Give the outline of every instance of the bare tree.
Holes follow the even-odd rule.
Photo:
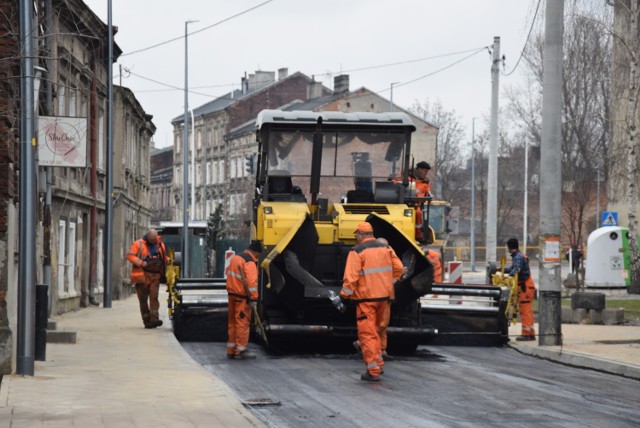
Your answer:
[[[611,12],[603,2],[572,0],[567,4],[564,35],[563,124],[562,131],[563,221],[562,228],[572,241],[582,242],[586,229],[592,224],[589,212],[599,212],[601,207],[595,207],[596,201],[605,202],[605,198],[596,194],[596,179],[602,174],[606,177],[608,169],[608,150],[610,113],[608,103],[610,95],[610,58],[612,51],[612,38],[610,34],[602,31],[602,22],[611,22]],[[517,134],[535,144],[539,144],[541,136],[541,116],[543,49],[544,38],[542,32],[538,30],[528,44],[525,54],[529,75],[526,87],[513,88],[508,92],[510,117],[515,120]]]
[[[615,110],[617,121],[613,123],[614,145],[620,152],[626,160],[624,167],[618,168],[620,188],[626,190],[626,205],[628,217],[630,257],[631,265],[629,292],[636,293],[640,292],[640,252],[638,248],[638,220],[637,216],[638,200],[636,184],[638,180],[638,160],[637,153],[638,137],[637,132],[638,112],[638,103],[640,96],[640,85],[638,85],[638,62],[640,58],[640,47],[638,23],[640,8],[640,0],[613,0],[608,2],[615,6],[615,20],[613,32],[615,39],[616,47],[614,51],[614,68],[613,79],[615,87],[615,93],[612,99],[612,110]]]

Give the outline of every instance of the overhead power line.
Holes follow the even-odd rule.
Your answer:
[[[245,10],[229,17],[210,25],[198,30],[192,32],[187,34],[187,36],[193,35],[204,31],[222,24],[247,13],[263,6],[275,0],[268,0],[251,8]],[[120,57],[129,56],[138,53],[150,50],[157,47],[179,40],[184,39],[185,35],[177,37],[143,48],[126,53],[121,54]]]
[[[512,74],[517,68],[523,56],[533,29],[535,24],[538,12],[541,2],[541,0],[538,0],[538,1],[532,21],[526,40],[522,49],[519,57],[515,65],[512,70],[507,73],[501,73],[505,76],[508,76]]]
[[[434,59],[457,55],[470,52],[475,52],[479,49],[484,49],[484,47],[476,48],[460,51],[442,54],[416,59],[397,62],[378,65],[368,66],[357,68],[345,70],[341,70],[340,73],[345,73],[369,70],[399,65],[403,65],[413,63]],[[328,72],[324,72],[322,73],[317,73],[314,75],[329,74],[333,75],[338,73]]]

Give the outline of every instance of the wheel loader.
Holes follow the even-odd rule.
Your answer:
[[[356,339],[355,305],[348,305],[345,313],[334,308],[330,296],[340,293],[347,255],[356,242],[354,232],[359,222],[368,221],[373,227],[375,236],[385,238],[401,260],[408,273],[396,283],[388,334],[390,352],[411,352],[420,344],[437,343],[446,338],[454,338],[463,343],[479,335],[497,344],[506,341],[507,325],[504,310],[508,296],[501,288],[490,285],[465,286],[433,283],[433,268],[415,237],[416,211],[413,207],[421,202],[410,185],[411,137],[416,128],[408,115],[400,112],[380,113],[358,113],[263,110],[256,119],[257,150],[255,182],[255,196],[253,200],[252,238],[261,242],[264,249],[259,261],[259,291],[258,314],[262,341],[277,345],[329,342],[350,342]],[[465,304],[444,304],[445,300],[431,303],[421,298],[432,293],[452,295],[464,300]]]

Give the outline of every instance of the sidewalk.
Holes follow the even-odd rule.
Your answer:
[[[510,325],[509,331],[510,339],[509,346],[524,354],[530,355],[572,366],[587,368],[640,380],[640,327],[634,326],[590,325],[576,324],[561,324],[562,346],[540,346],[538,335],[535,341],[527,342],[516,342],[514,338],[520,334],[521,324]],[[540,334],[539,325],[535,324],[536,332]]]
[[[224,383],[192,359],[180,346],[171,331],[166,315],[166,293],[161,293],[160,300],[165,325],[156,329],[144,329],[140,318],[137,299],[134,295],[122,300],[112,301],[112,308],[86,308],[56,318],[58,330],[77,331],[77,344],[47,344],[46,362],[35,361],[34,377],[16,375],[4,376],[0,385],[0,427],[138,427],[261,427],[265,425],[247,410]]]
[[[640,380],[640,326],[561,324],[562,346],[540,346],[538,335],[535,341],[527,342],[518,342],[514,340],[520,333],[521,323],[509,326],[510,347],[522,353],[573,366],[587,368]],[[486,274],[483,270],[477,267],[476,273],[465,269],[463,273],[463,282],[470,283],[484,283]],[[532,266],[531,271],[534,282],[538,285],[538,266]],[[540,334],[539,324],[535,324],[536,332]],[[568,266],[562,266],[563,270],[569,271]]]

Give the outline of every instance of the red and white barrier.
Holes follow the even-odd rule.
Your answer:
[[[449,261],[448,264],[448,270],[449,274],[448,283],[457,284],[462,284],[463,265],[461,261]]]

